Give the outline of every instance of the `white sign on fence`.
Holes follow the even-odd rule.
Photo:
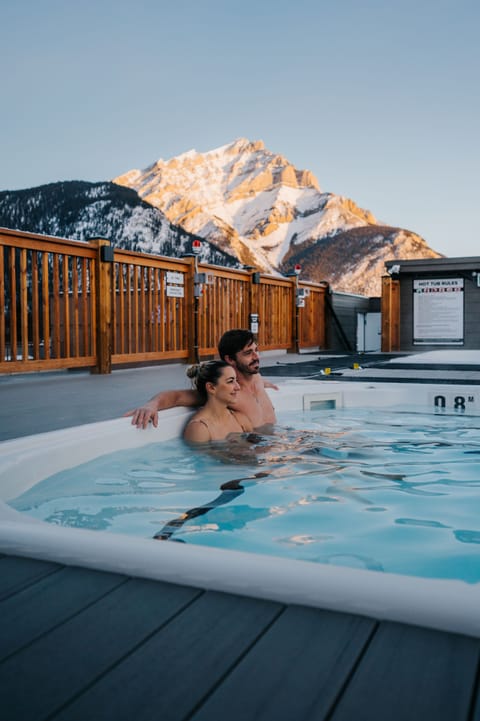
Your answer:
[[[168,285],[166,287],[166,295],[170,297],[176,297],[183,298],[184,296],[184,287],[182,286]]]
[[[179,272],[170,271],[166,271],[166,282],[170,284],[184,285],[184,274]]]

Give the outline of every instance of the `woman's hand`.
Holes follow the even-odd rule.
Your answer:
[[[150,422],[151,422],[154,427],[158,426],[158,403],[152,399],[143,406],[129,411],[123,415],[126,417],[132,416],[132,425],[134,425],[138,428],[146,429]]]

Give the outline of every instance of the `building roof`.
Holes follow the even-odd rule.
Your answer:
[[[480,256],[473,256],[469,257],[447,258],[448,257],[407,260],[397,259],[385,261],[386,272],[392,274],[392,270],[396,265],[395,272],[396,275],[400,274],[425,273],[454,271],[476,271],[480,272]]]

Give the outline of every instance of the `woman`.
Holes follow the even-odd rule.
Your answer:
[[[253,430],[250,420],[242,413],[235,411],[230,407],[235,406],[237,394],[240,388],[236,378],[235,370],[227,362],[214,360],[194,365],[187,370],[187,376],[191,378],[195,387],[205,404],[186,425],[183,435],[184,439],[190,442],[205,442],[224,439],[231,433],[249,432]]]

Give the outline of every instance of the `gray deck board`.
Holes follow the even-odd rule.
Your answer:
[[[164,721],[176,721],[189,715],[208,693],[238,661],[278,615],[282,607],[275,603],[208,591],[167,626],[153,636],[81,697],[56,717],[60,721],[85,721],[91,708],[95,708],[101,719],[121,721],[160,719]]]
[[[471,721],[480,721],[480,692],[479,688],[480,684],[480,679],[478,679],[477,682],[477,686],[476,701],[474,701],[474,708],[473,713],[471,719]]]
[[[73,617],[10,657],[0,665],[0,686],[8,689],[8,701],[3,706],[8,720],[43,719],[54,712],[74,696],[82,691],[148,637],[199,594],[197,590],[137,579],[131,579]]]
[[[472,699],[472,694],[478,669],[480,641],[455,634],[385,622],[381,625],[360,666],[339,703],[331,721],[381,721],[394,718],[422,721],[433,719],[437,721],[454,721],[467,718]],[[361,701],[366,698],[370,699],[368,707],[362,706]]]
[[[5,556],[0,559],[0,600],[6,598],[10,595],[33,583],[38,579],[51,573],[53,573],[61,568],[59,564],[46,561],[40,561],[32,559],[12,556]]]
[[[66,567],[39,579],[33,586],[24,589],[0,602],[0,615],[2,619],[2,636],[0,642],[0,660],[17,651],[43,634],[51,630],[95,601],[126,580],[124,576],[94,571],[87,569]]]
[[[285,721],[314,718],[324,719],[331,709],[367,645],[376,625],[374,621],[356,616],[295,606],[290,606],[219,688],[193,717],[192,721],[219,721],[227,716],[230,721],[245,721],[245,719]],[[235,699],[241,699],[241,704],[231,701]]]
[[[350,615],[151,581],[7,556],[0,560],[2,587],[10,594],[0,605],[0,707],[4,721],[110,721],[225,721],[383,721],[479,721],[479,639]]]

